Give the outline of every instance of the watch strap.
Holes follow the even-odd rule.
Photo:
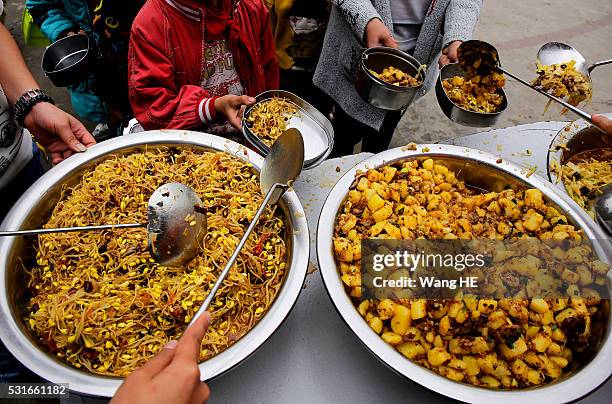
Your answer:
[[[14,112],[14,117],[17,122],[20,126],[23,126],[25,118],[36,104],[40,102],[48,102],[54,105],[54,100],[47,94],[43,90],[39,89],[32,89],[27,91],[22,95],[18,99],[15,103],[13,108]]]

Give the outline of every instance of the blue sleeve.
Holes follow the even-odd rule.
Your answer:
[[[33,18],[35,23],[39,26],[44,34],[52,42],[56,41],[66,31],[78,28],[78,24],[73,21],[69,16],[60,0],[26,0],[26,6]]]

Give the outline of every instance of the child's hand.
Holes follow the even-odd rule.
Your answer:
[[[368,22],[365,29],[365,36],[367,47],[370,48],[380,46],[385,46],[395,48],[397,48],[397,44],[394,39],[392,34],[385,24],[378,18],[374,18]]]
[[[445,65],[451,63],[458,63],[458,49],[462,42],[458,40],[452,42],[442,50],[442,53],[439,60],[439,66],[440,68]]]
[[[251,105],[255,102],[255,98],[248,96],[225,95],[216,99],[214,107],[217,113],[223,114],[232,125],[238,130],[242,130],[242,117],[245,106]]]

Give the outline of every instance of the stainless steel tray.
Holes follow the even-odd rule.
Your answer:
[[[158,146],[204,150],[223,151],[252,164],[255,170],[259,171],[263,163],[262,157],[251,150],[232,141],[201,132],[170,130],[162,130],[138,133],[112,139],[98,144],[66,160],[49,171],[30,187],[13,207],[0,226],[3,230],[37,228],[43,223],[55,206],[61,195],[62,187],[77,184],[84,172],[110,156],[122,155]],[[31,241],[23,237],[3,237],[0,241],[0,339],[13,355],[30,370],[45,379],[54,383],[68,383],[70,390],[79,393],[111,398],[122,382],[122,378],[98,375],[68,366],[41,347],[24,326],[20,309],[27,289],[23,271],[19,261],[29,259]],[[304,210],[294,191],[288,191],[279,202],[286,220],[288,239],[288,271],[275,300],[257,324],[232,346],[199,365],[201,377],[207,381],[228,371],[246,359],[270,337],[288,315],[297,300],[305,279],[309,257],[309,234]]]
[[[288,100],[298,108],[298,113],[288,122],[288,128],[295,128],[300,131],[304,139],[305,155],[304,169],[308,169],[316,166],[326,159],[331,152],[334,142],[334,131],[331,123],[325,116],[310,104],[296,95],[290,92],[282,90],[270,90],[257,95],[255,104],[245,110],[244,116],[242,122],[243,133],[246,139],[262,154],[266,156],[270,149],[261,139],[250,130],[247,120],[253,107],[257,104],[276,97],[284,98]]]
[[[354,306],[341,281],[334,256],[332,243],[335,221],[357,172],[396,162],[415,159],[422,161],[428,158],[443,162],[460,173],[459,178],[476,187],[493,191],[521,187],[538,188],[543,192],[546,201],[565,213],[569,222],[581,228],[586,238],[600,241],[593,244],[597,255],[605,262],[610,262],[612,251],[607,243],[605,234],[574,201],[543,178],[536,175],[527,176],[521,167],[489,153],[465,147],[439,144],[423,144],[413,151],[402,148],[391,149],[373,156],[359,163],[344,174],[329,194],[322,209],[318,222],[316,246],[320,272],[329,295],[340,316],[366,348],[390,368],[407,378],[435,392],[460,401],[482,403],[502,402],[507,403],[538,403],[554,401],[573,401],[585,396],[608,379],[611,374],[609,359],[612,355],[612,323],[608,319],[607,331],[594,357],[577,371],[552,383],[540,387],[518,390],[492,390],[456,382],[439,375],[409,360],[376,334],[364,320]],[[612,273],[608,273],[607,284],[612,283]]]

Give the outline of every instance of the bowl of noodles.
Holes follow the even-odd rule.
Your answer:
[[[54,383],[68,383],[71,391],[110,398],[126,376],[156,354],[168,340],[178,338],[202,302],[246,229],[263,198],[259,189],[258,173],[263,163],[263,157],[234,142],[207,134],[184,131],[153,131],[126,136],[101,143],[55,167],[36,182],[15,205],[2,224],[3,229],[24,229],[110,223],[145,222],[148,197],[161,184],[174,181],[192,186],[203,200],[201,208],[206,210],[208,226],[199,254],[184,268],[171,268],[158,265],[147,253],[145,229],[118,229],[97,232],[52,234],[35,237],[13,237],[0,239],[0,338],[15,357],[33,372]],[[280,325],[296,302],[306,274],[309,252],[308,231],[304,211],[294,191],[288,191],[276,206],[267,209],[211,305],[212,322],[201,347],[200,370],[203,378],[211,379],[233,368],[260,347]]]
[[[612,183],[612,142],[607,135],[584,120],[580,119],[569,123],[559,131],[552,141],[547,154],[547,171],[550,181],[566,193],[583,209],[593,218],[595,218],[594,203],[598,196],[603,195],[603,189]],[[603,114],[612,118],[612,114]]]

